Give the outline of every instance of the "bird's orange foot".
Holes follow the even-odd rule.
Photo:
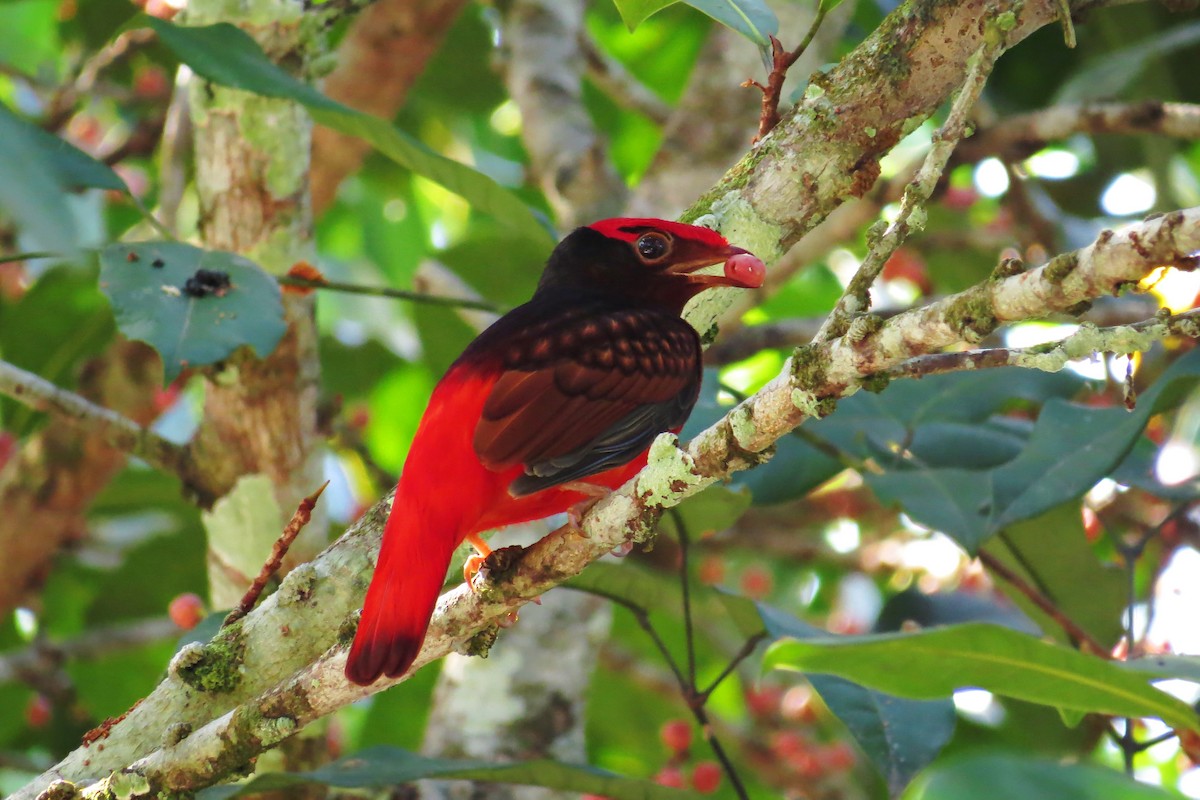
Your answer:
[[[475,581],[478,576],[482,575],[482,580],[487,580],[488,574],[487,570],[483,568],[486,560],[491,554],[491,550],[478,534],[470,534],[467,539],[477,551],[474,555],[468,557],[464,563],[463,570],[464,579],[469,588],[473,593],[477,592]]]

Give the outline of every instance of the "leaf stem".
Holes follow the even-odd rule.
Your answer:
[[[503,306],[489,301],[431,295],[423,293],[386,287],[370,286],[333,281],[309,279],[292,276],[276,276],[277,281],[282,285],[355,294],[384,297],[434,305],[495,312],[499,313],[506,310]]]

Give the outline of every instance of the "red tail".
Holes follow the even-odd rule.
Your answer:
[[[455,538],[444,531],[425,531],[426,523],[399,491],[385,527],[382,548],[374,576],[367,593],[361,618],[348,658],[345,673],[348,679],[359,685],[370,685],[382,674],[395,678],[407,671],[418,655],[456,543]]]

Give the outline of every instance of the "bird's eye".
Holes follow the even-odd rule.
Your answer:
[[[664,234],[651,232],[644,234],[637,239],[636,248],[640,259],[645,263],[654,263],[664,258],[668,253],[671,247],[670,242]]]

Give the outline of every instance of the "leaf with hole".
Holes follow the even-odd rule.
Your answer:
[[[161,354],[167,383],[174,379],[184,368],[211,364],[226,358],[241,346],[250,346],[260,358],[272,352],[286,331],[279,288],[275,280],[258,266],[237,254],[204,250],[186,244],[171,242],[143,242],[108,246],[100,252],[100,284],[115,310],[118,327],[126,337],[146,342]]]

